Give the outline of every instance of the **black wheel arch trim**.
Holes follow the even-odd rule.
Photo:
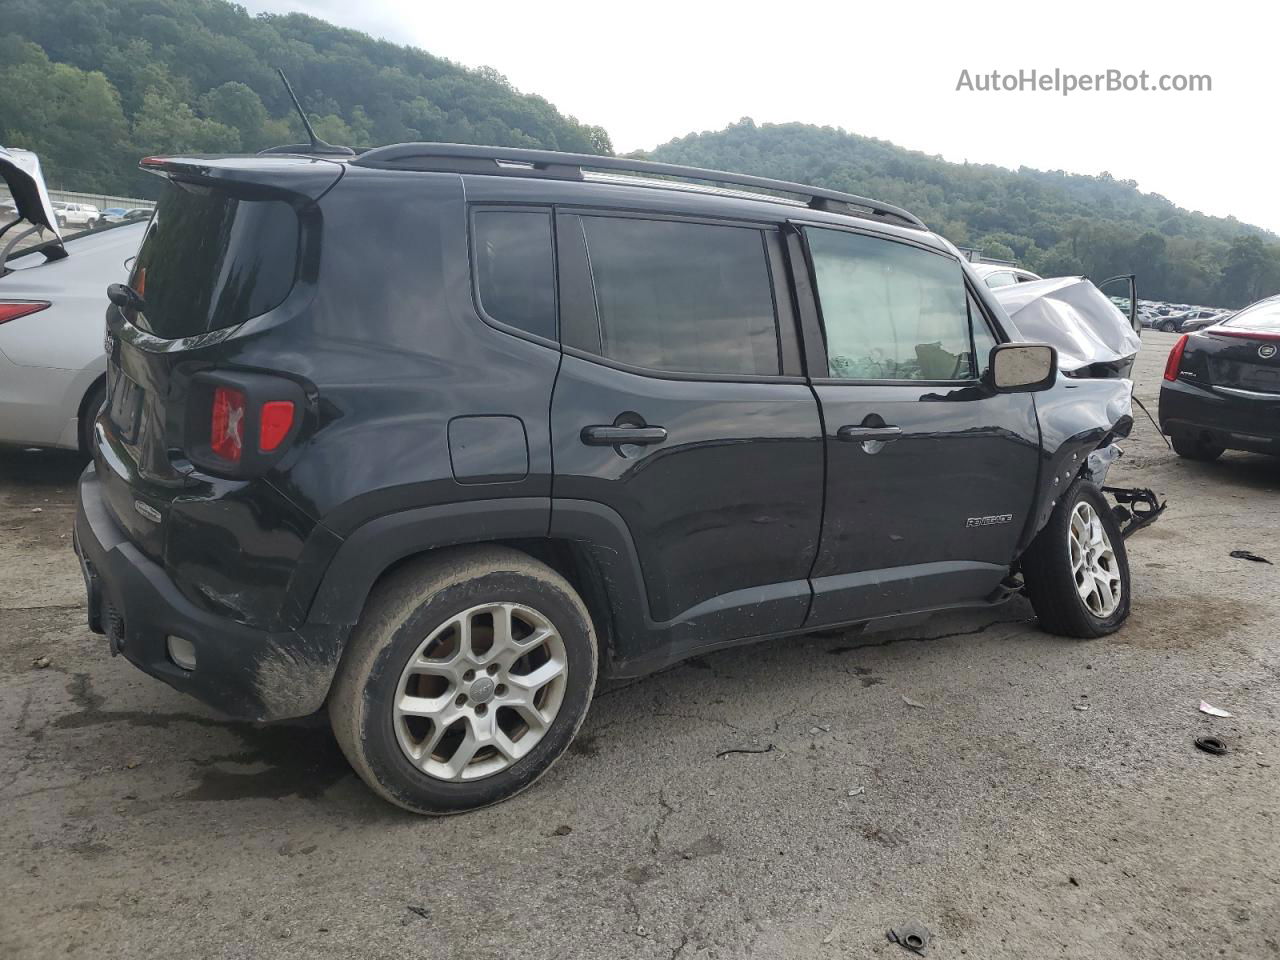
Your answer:
[[[316,587],[305,618],[307,625],[350,626],[358,621],[373,585],[389,568],[406,559],[433,550],[476,543],[519,542],[571,543],[590,559],[591,570],[581,571],[591,582],[574,586],[603,593],[598,604],[584,596],[602,634],[602,672],[611,672],[605,658],[634,659],[661,641],[670,624],[657,624],[651,617],[638,553],[626,522],[612,508],[590,501],[533,497],[468,501],[406,510],[370,519],[338,544]]]

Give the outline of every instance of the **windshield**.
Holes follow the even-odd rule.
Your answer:
[[[144,310],[129,319],[144,330],[166,339],[192,336],[237,324],[278,306],[292,289],[297,271],[300,227],[296,211],[284,200],[240,199],[218,188],[169,182],[164,191],[144,237],[130,283],[146,303]]]

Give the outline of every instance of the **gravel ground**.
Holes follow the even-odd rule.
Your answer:
[[[0,887],[0,957],[78,957],[773,958],[909,957],[884,931],[913,918],[933,930],[930,958],[1280,958],[1280,765],[1277,622],[1280,568],[1229,558],[1236,547],[1280,559],[1280,462],[1238,453],[1210,466],[1178,461],[1144,420],[1110,478],[1120,485],[1149,485],[1170,499],[1166,516],[1129,542],[1134,578],[1133,618],[1117,636],[1084,643],[1040,634],[1028,605],[1017,600],[992,614],[943,617],[904,632],[810,636],[706,656],[642,681],[604,688],[569,756],[534,789],[499,807],[442,821],[414,818],[376,800],[351,773],[321,720],[262,727],[228,721],[140,673],[88,632],[69,534],[77,463],[45,453],[0,455]],[[1169,335],[1147,333],[1138,394],[1153,409]],[[1232,746],[1223,758],[1197,752],[1192,739],[1212,731]],[[1196,712],[1201,697],[1234,713],[1223,721]],[[718,750],[773,748],[716,759]]]

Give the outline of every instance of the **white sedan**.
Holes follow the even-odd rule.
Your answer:
[[[104,343],[107,284],[124,280],[129,272],[126,264],[136,253],[146,228],[146,222],[127,223],[64,240],[47,220],[52,218],[42,181],[37,190],[27,171],[10,161],[16,152],[0,151],[0,173],[12,190],[19,217],[0,215],[0,306],[0,444],[62,448],[89,453],[93,419],[104,400],[105,362]],[[20,250],[9,249],[20,237],[39,242]]]

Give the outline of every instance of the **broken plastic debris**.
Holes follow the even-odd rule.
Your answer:
[[[888,931],[887,936],[890,942],[895,942],[918,955],[925,956],[931,935],[928,928],[916,921],[910,921]]]
[[[1227,753],[1228,749],[1225,743],[1219,739],[1214,737],[1199,737],[1194,742],[1195,746],[1204,752],[1214,755],[1223,755]]]
[[[847,796],[852,797],[861,795],[865,793],[865,787],[860,785],[859,787],[852,789],[848,791]]]
[[[1073,709],[1081,712],[1086,711],[1090,709],[1090,704],[1073,704]]]
[[[42,669],[49,667],[51,663],[50,657],[46,655],[35,658],[32,661],[33,668]]]
[[[914,700],[904,694],[901,698],[906,705],[910,707],[924,709],[925,705],[924,704]]]
[[[761,748],[737,748],[722,750],[715,755],[717,759],[730,755],[737,754],[760,754],[772,752],[776,747],[772,742]],[[707,794],[712,795],[711,790]]]
[[[1233,716],[1230,712],[1213,706],[1202,700],[1199,706],[1200,712],[1216,717],[1225,718],[1229,718]]]
[[[1272,565],[1271,561],[1258,555],[1254,554],[1249,551],[1240,549],[1231,551],[1229,555],[1233,558],[1241,559]]]

